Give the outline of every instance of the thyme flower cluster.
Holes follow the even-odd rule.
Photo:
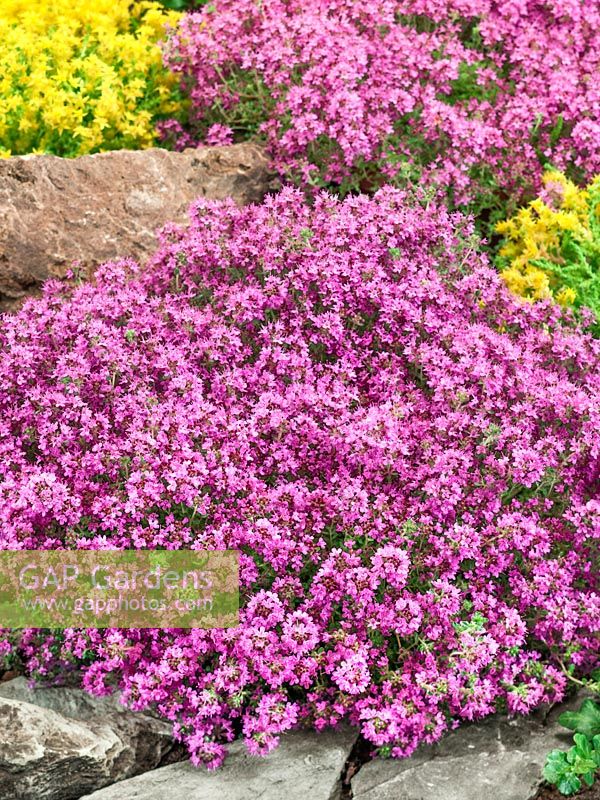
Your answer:
[[[304,184],[336,185],[344,191],[369,188],[390,179],[426,181],[442,189],[454,205],[469,203],[475,211],[504,215],[539,188],[544,165],[549,163],[578,179],[600,173],[600,83],[600,10],[597,4],[572,0],[274,0],[217,0],[199,11],[185,15],[164,46],[166,63],[180,75],[190,94],[196,137],[213,144],[256,135],[266,138],[278,171]],[[173,121],[162,128],[183,146],[193,140]]]
[[[0,546],[4,548],[231,548],[241,551],[241,626],[226,630],[75,630],[25,633],[19,646],[31,672],[46,679],[79,667],[86,689],[101,694],[119,686],[134,709],[152,705],[173,724],[198,765],[218,766],[229,742],[241,734],[252,753],[267,753],[286,729],[303,723],[321,729],[348,719],[384,755],[404,756],[458,723],[502,710],[522,714],[563,694],[568,669],[589,670],[597,663],[600,602],[595,584],[600,502],[600,343],[576,323],[571,311],[545,300],[530,306],[514,297],[477,247],[471,222],[433,202],[424,205],[392,188],[340,200],[321,192],[312,204],[290,188],[260,205],[239,209],[231,202],[196,202],[189,229],[166,228],[157,254],[143,270],[131,261],[105,264],[93,284],[72,289],[50,282],[43,298],[0,320]]]

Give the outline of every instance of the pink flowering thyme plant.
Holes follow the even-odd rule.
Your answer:
[[[340,187],[343,192],[357,188],[368,189],[391,177],[412,182],[420,178],[441,188],[457,206],[468,202],[475,211],[513,213],[515,203],[539,189],[543,165],[550,163],[569,172],[571,177],[591,176],[600,170],[600,7],[585,0],[330,0],[217,0],[196,13],[185,15],[165,46],[166,63],[180,74],[192,98],[192,136],[173,121],[163,130],[183,146],[196,139],[216,143],[256,136],[265,137],[280,173],[303,182]]]
[[[570,670],[584,675],[597,666],[600,601],[597,590],[600,454],[600,342],[575,325],[571,312],[545,301],[530,307],[511,295],[477,248],[470,223],[432,203],[423,208],[392,188],[342,201],[320,193],[312,207],[290,188],[262,205],[239,209],[232,202],[195,204],[189,229],[167,228],[157,255],[144,271],[129,261],[104,265],[94,285],[81,285],[69,295],[57,284],[0,324],[0,521],[4,548],[232,548],[241,551],[242,622],[235,630],[25,632],[19,649],[32,675],[46,679],[79,668],[88,691],[105,694],[118,686],[133,709],[152,706],[169,719],[197,765],[219,766],[229,742],[241,735],[252,753],[267,753],[283,731],[302,724],[321,729],[349,720],[382,755],[405,756],[454,725],[502,710],[517,715],[562,696]]]

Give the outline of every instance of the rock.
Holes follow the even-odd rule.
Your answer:
[[[79,688],[66,688],[62,686],[30,686],[28,680],[23,677],[16,677],[0,686],[0,699],[8,699],[26,702],[49,709],[62,715],[83,721],[115,714],[136,718],[146,716],[143,714],[133,714],[120,703],[117,694],[101,697],[96,697]]]
[[[5,800],[67,800],[79,797],[81,793],[115,779],[120,774],[119,759],[123,751],[122,743],[116,733],[107,726],[98,725],[94,728],[35,705],[14,700],[0,699],[0,708],[3,732],[0,742],[0,799]]]
[[[191,149],[178,153],[156,148],[142,151],[115,151],[72,159],[49,156],[25,156],[0,160],[0,311],[16,308],[24,296],[37,292],[45,279],[64,277],[74,261],[79,261],[84,276],[88,276],[99,263],[128,255],[143,262],[156,244],[155,230],[170,221],[185,223],[189,204],[200,195],[214,200],[231,196],[239,204],[258,202],[276,186],[266,156],[259,146],[245,143],[226,147]]]
[[[170,724],[143,713],[134,713],[121,706],[116,697],[95,698],[78,689],[56,687],[31,689],[22,677],[0,685],[0,718],[2,726],[0,749],[0,800],[69,800],[116,781],[125,779],[184,756],[183,751],[173,742]]]
[[[354,800],[480,800],[489,796],[497,800],[530,800],[534,798],[542,782],[542,770],[548,751],[569,746],[570,734],[556,722],[557,712],[548,717],[546,726],[534,718],[502,719],[494,718],[475,724],[467,724],[450,733],[434,746],[420,748],[412,757],[401,760],[374,760],[364,765],[351,781]]]
[[[340,797],[342,772],[356,738],[356,731],[344,730],[339,732],[327,731],[322,733],[292,732],[282,737],[279,747],[263,758],[250,756],[241,742],[234,743],[222,768],[214,772],[194,768],[189,762],[174,764],[108,787],[85,797],[80,800],[186,800],[288,800],[336,800]]]

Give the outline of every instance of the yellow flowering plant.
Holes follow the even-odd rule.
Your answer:
[[[540,196],[507,220],[496,225],[496,231],[504,237],[499,251],[498,264],[504,279],[512,291],[530,301],[551,297],[563,305],[588,306],[600,320],[600,175],[584,189],[578,187],[559,172],[550,169],[543,176],[544,189]]]
[[[0,10],[0,155],[47,153],[69,156],[121,148],[145,148],[156,143],[155,123],[162,118],[176,116],[183,107],[177,78],[163,66],[159,41],[165,37],[168,25],[174,26],[180,15],[155,2],[132,2],[128,0],[2,0]]]

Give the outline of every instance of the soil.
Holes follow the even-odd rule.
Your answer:
[[[574,800],[600,800],[600,782],[597,781],[594,786],[585,789],[572,796]],[[533,800],[564,800],[564,795],[561,795],[555,787],[543,786]]]

